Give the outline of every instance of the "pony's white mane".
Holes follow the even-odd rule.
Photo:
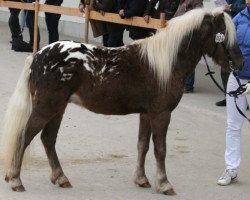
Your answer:
[[[181,16],[172,19],[168,22],[167,27],[160,30],[152,37],[137,41],[140,46],[140,51],[142,58],[147,58],[150,66],[152,70],[156,75],[158,79],[160,86],[165,86],[169,79],[172,71],[172,65],[176,62],[177,56],[178,51],[183,38],[194,30],[200,27],[204,17],[206,14],[217,15],[223,12],[222,8],[211,11],[207,10],[203,8],[199,8],[190,11]],[[225,15],[226,32],[228,36],[228,44],[226,45],[232,46],[235,41],[235,32],[233,23],[231,19],[228,15],[224,13]]]

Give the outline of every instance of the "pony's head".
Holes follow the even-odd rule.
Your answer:
[[[201,31],[202,41],[204,44],[203,53],[207,55],[212,58],[215,63],[228,70],[241,69],[243,65],[243,57],[239,48],[237,44],[236,37],[235,27],[232,21],[230,16],[224,12],[223,12],[222,8],[218,8],[213,10],[210,14],[205,15],[203,21],[201,25]]]

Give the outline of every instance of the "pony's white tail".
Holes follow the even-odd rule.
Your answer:
[[[23,145],[24,139],[24,135],[22,135],[24,131],[26,125],[31,113],[32,107],[31,97],[29,87],[30,67],[33,60],[33,55],[27,57],[25,62],[25,66],[20,76],[13,94],[12,95],[8,104],[7,110],[5,116],[3,124],[2,141],[2,153],[4,161],[4,169],[6,173],[10,168],[11,164],[17,160],[19,155],[15,155],[19,150]]]

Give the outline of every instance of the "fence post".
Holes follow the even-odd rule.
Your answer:
[[[163,28],[166,26],[166,13],[162,13],[164,12],[160,13],[160,27]]]
[[[39,0],[36,0],[35,5],[35,12],[34,27],[34,34],[33,49],[33,53],[36,53],[38,48],[38,25],[39,9]]]
[[[85,17],[84,32],[83,41],[86,43],[88,43],[88,38],[89,28],[89,24],[90,12],[89,5],[86,5],[85,10]]]

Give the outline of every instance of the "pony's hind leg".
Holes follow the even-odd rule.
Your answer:
[[[172,186],[169,182],[167,178],[165,166],[166,150],[166,137],[168,126],[170,121],[171,113],[166,111],[160,114],[156,117],[152,118],[151,123],[152,131],[153,133],[154,151],[155,156],[157,164],[156,183],[156,187],[157,191],[167,195],[175,195],[175,193]]]
[[[26,126],[25,130],[19,135],[18,142],[17,142],[14,154],[14,158],[12,160],[10,168],[7,173],[5,179],[8,182],[10,182],[13,191],[19,191],[17,192],[25,191],[25,189],[20,178],[21,167],[24,154],[26,148],[37,134],[40,132],[46,123],[46,121],[41,117],[33,110],[31,115]]]
[[[134,182],[141,187],[145,187],[146,188],[151,187],[151,186],[146,176],[145,171],[145,158],[149,148],[150,137],[151,135],[151,129],[150,120],[147,115],[141,114],[140,117],[139,133],[138,140],[137,148],[138,150],[138,154],[136,170],[134,174]]]
[[[55,148],[56,141],[57,135],[61,122],[63,114],[64,113],[59,113],[51,120],[48,122],[43,130],[41,135],[41,139],[45,149],[52,171],[51,177],[51,181],[54,185],[55,184],[57,183],[60,187],[67,188],[71,187],[71,185],[66,176],[65,176],[59,161]]]

